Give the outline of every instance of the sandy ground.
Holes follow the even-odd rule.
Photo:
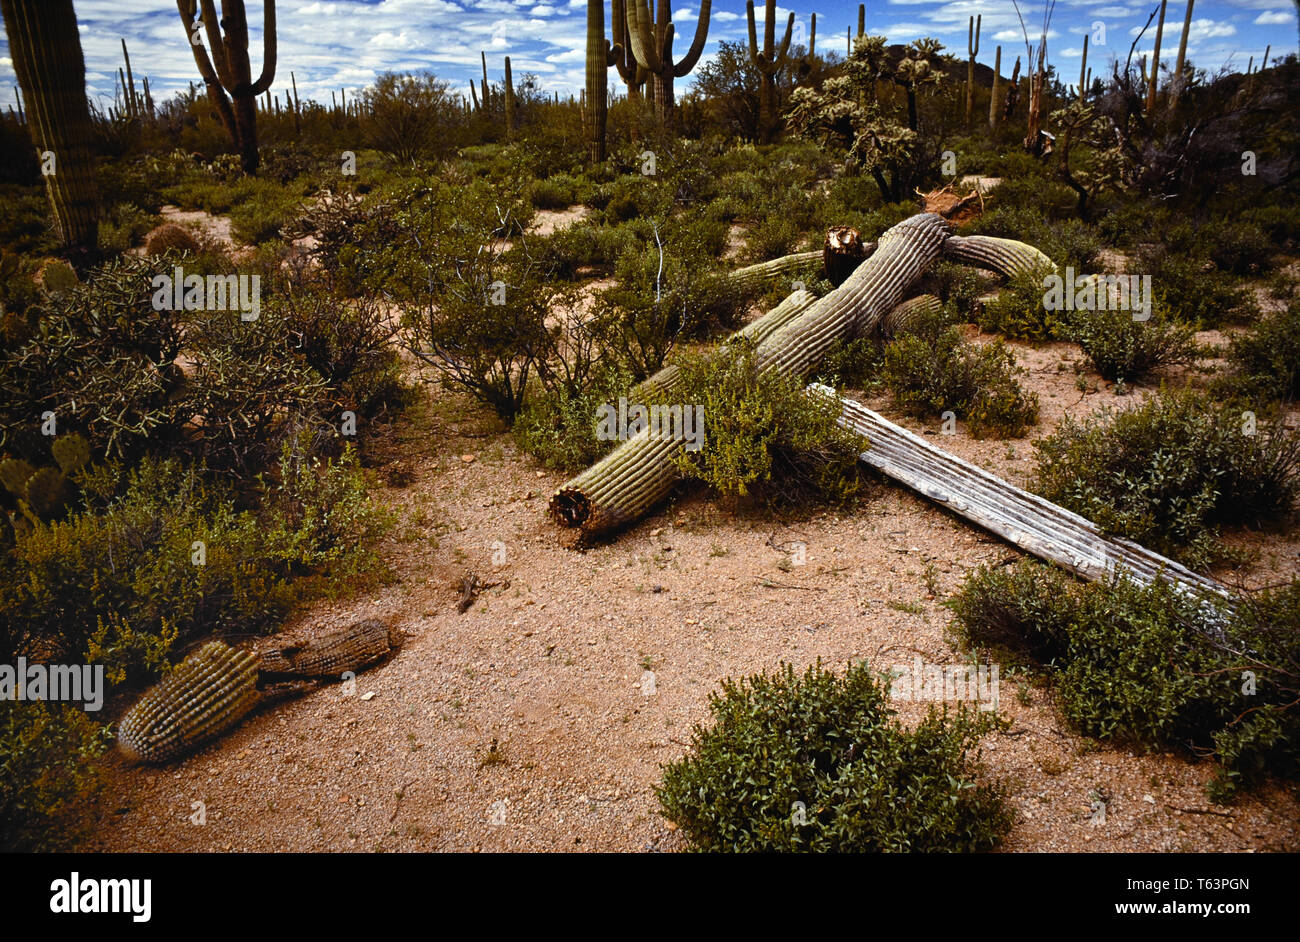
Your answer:
[[[391,662],[359,675],[354,693],[337,686],[267,709],[218,742],[167,768],[128,768],[110,759],[110,784],[88,849],[179,851],[485,851],[514,850],[672,851],[685,842],[659,814],[654,792],[662,764],[682,755],[721,678],[821,660],[836,669],[863,657],[882,668],[912,660],[960,664],[941,604],[974,567],[1018,556],[1017,551],[881,478],[852,513],[809,512],[792,518],[736,511],[696,491],[685,492],[611,542],[582,553],[564,548],[544,509],[565,476],[542,469],[466,399],[433,386],[424,401],[374,438],[380,471],[405,469],[375,494],[402,520],[382,547],[395,578],[366,597],[315,604],[294,617],[289,630],[311,634],[373,615],[403,629],[406,644]],[[1009,851],[1300,851],[1300,800],[1280,787],[1267,788],[1222,809],[1204,799],[1212,765],[1100,745],[1068,731],[1052,707],[1050,690],[1003,670],[999,708],[1011,727],[986,739],[981,754],[987,775],[1007,782],[1017,821],[1003,847]],[[1047,435],[1062,417],[1133,402],[1151,386],[1120,398],[1094,374],[1087,393],[1077,389],[1072,344],[1011,345],[1043,410],[1029,440],[980,441],[905,417],[885,397],[866,401],[879,412],[1020,485],[1033,470],[1031,439]],[[1250,584],[1274,583],[1300,571],[1300,534],[1236,533],[1233,542],[1259,551],[1249,571],[1218,575]],[[463,615],[456,612],[456,582],[469,570],[494,585]],[[897,702],[903,721],[918,720],[926,706]],[[790,565],[790,543],[806,545],[804,565]]]

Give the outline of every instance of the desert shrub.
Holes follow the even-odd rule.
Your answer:
[[[1009,831],[1012,821],[1001,786],[979,782],[973,754],[982,735],[996,724],[989,715],[960,710],[953,717],[933,711],[912,731],[892,719],[887,682],[875,677],[865,662],[851,666],[841,678],[817,665],[798,675],[790,664],[777,673],[723,681],[722,692],[709,695],[713,726],[696,726],[688,754],[667,766],[656,792],[665,816],[677,824],[694,849],[706,852],[929,852],[978,851],[992,848]]]
[[[121,203],[113,207],[105,218],[100,220],[98,241],[101,251],[116,254],[124,252],[133,246],[153,228],[156,216],[131,203]]]
[[[0,184],[0,245],[10,252],[25,255],[47,255],[56,252],[59,246],[49,219],[49,205],[42,186],[22,186],[15,184]]]
[[[13,548],[0,562],[4,577],[0,592],[0,653],[7,662],[20,655],[56,660],[85,657],[105,665],[111,683],[162,668],[173,645],[205,633],[258,631],[276,625],[296,598],[378,569],[370,545],[387,523],[368,497],[364,477],[351,451],[335,461],[321,462],[286,444],[274,480],[263,484],[249,509],[237,510],[237,494],[178,461],[145,459],[125,475],[113,464],[88,470],[78,480],[84,486],[79,507],[61,519],[34,521],[15,532]],[[324,577],[315,585],[304,579],[311,575]]]
[[[929,280],[929,291],[946,304],[950,304],[956,313],[960,314],[963,319],[973,321],[978,298],[985,293],[981,277],[978,271],[970,266],[940,260],[932,265],[927,273]],[[1038,296],[1040,301],[1042,296],[1040,278]]]
[[[1219,269],[1237,275],[1258,274],[1270,268],[1275,248],[1263,230],[1257,224],[1241,221],[1222,221],[1215,224],[1200,227],[1199,231],[1206,234],[1209,241],[1208,256]]]
[[[390,71],[377,76],[373,84],[361,94],[368,118],[364,125],[367,142],[397,165],[408,165],[445,153],[450,144],[450,132],[463,115],[448,93],[449,85],[430,73],[400,75]]]
[[[549,270],[556,277],[571,279],[578,277],[583,269],[593,268],[612,273],[617,260],[638,238],[639,225],[632,223],[612,227],[595,225],[585,221],[563,228],[547,236],[534,240],[534,250],[540,265]]]
[[[1159,580],[1147,587],[1123,578],[1111,584],[1080,584],[1059,570],[1028,561],[1011,568],[980,568],[950,602],[959,629],[970,642],[1029,656],[1045,664],[1057,691],[1057,704],[1068,722],[1085,735],[1159,749],[1178,749],[1197,755],[1213,755],[1220,766],[1209,792],[1218,801],[1270,774],[1295,778],[1300,772],[1300,712],[1295,668],[1300,662],[1300,648],[1293,628],[1300,611],[1300,583],[1239,600],[1236,613],[1229,615],[1220,603],[1186,594]]]
[[[251,191],[230,210],[232,232],[236,238],[247,244],[254,245],[280,237],[281,229],[296,217],[300,209],[301,200],[299,196],[283,190],[260,187]]]
[[[967,230],[968,234],[979,234],[1007,238],[1025,242],[1039,249],[1063,269],[1068,265],[1080,274],[1094,271],[1103,243],[1098,231],[1089,224],[1076,219],[1048,221],[1043,217],[1042,196],[1038,193],[1026,196],[1023,203],[1013,204],[1006,202],[1005,182],[994,191],[999,201],[995,208],[972,221]]]
[[[1135,320],[1131,311],[1124,310],[1066,312],[1066,324],[1058,332],[1062,338],[1079,344],[1097,372],[1108,381],[1137,381],[1161,366],[1193,362],[1201,352],[1195,340],[1195,326],[1168,319],[1162,311],[1157,311],[1147,320]]]
[[[86,828],[74,819],[77,807],[98,792],[101,784],[94,760],[105,752],[109,740],[108,729],[94,722],[79,706],[51,705],[41,702],[18,702],[7,699],[0,700],[0,766],[5,772],[0,778],[0,850],[7,852],[68,850]]]
[[[1055,433],[1038,442],[1036,490],[1044,496],[1088,518],[1107,531],[1123,536],[1193,566],[1204,566],[1217,557],[1216,527],[1223,524],[1257,523],[1287,513],[1295,502],[1300,464],[1300,443],[1278,426],[1254,428],[1236,407],[1190,392],[1159,395],[1138,406],[1121,411],[1105,410],[1080,422],[1067,417]]]
[[[892,340],[885,348],[882,377],[901,407],[917,416],[929,416],[951,411],[966,423],[971,434],[977,437],[1019,437],[1038,420],[1038,401],[1035,393],[1026,393],[1017,382],[1014,356],[998,340],[981,346],[964,342],[960,327],[946,325],[944,318],[936,318],[933,322],[916,325],[914,329]]]
[[[1259,227],[1275,247],[1288,246],[1300,239],[1300,214],[1292,203],[1287,205],[1272,205],[1249,208],[1241,214],[1241,220]]]
[[[1292,300],[1287,308],[1266,315],[1250,330],[1232,338],[1229,359],[1236,375],[1234,379],[1242,383],[1253,393],[1272,398],[1294,399],[1300,392],[1300,300]]]
[[[682,472],[729,496],[754,496],[769,500],[796,501],[814,496],[835,501],[851,499],[859,489],[858,456],[867,446],[861,437],[841,428],[836,421],[840,410],[834,401],[805,393],[803,383],[792,377],[756,372],[752,344],[738,340],[712,352],[685,356],[679,361],[680,383],[673,395],[676,402],[695,406],[697,421],[703,421],[706,434],[699,450],[684,450],[675,457]]]
[[[574,472],[593,463],[609,449],[611,443],[597,439],[597,410],[604,404],[617,404],[619,396],[626,395],[632,384],[631,374],[615,366],[604,365],[595,370],[588,381],[580,384],[554,383],[548,388],[539,381],[539,389],[528,397],[513,427],[514,434],[521,447],[548,467]]]
[[[1171,251],[1162,245],[1145,245],[1139,251],[1135,270],[1152,276],[1152,287],[1155,299],[1170,315],[1188,323],[1216,327],[1229,322],[1249,320],[1256,309],[1254,300],[1250,293],[1231,276],[1217,269],[1212,261]]]
[[[876,335],[864,337],[836,339],[818,367],[817,377],[818,381],[836,388],[845,387],[863,389],[880,382],[880,373],[883,365],[884,345]]]
[[[1044,280],[1049,271],[1045,269],[1018,275],[1012,278],[993,300],[976,309],[976,320],[981,330],[1002,335],[1009,338],[1036,341],[1043,341],[1055,338],[1061,327],[1059,312],[1047,310],[1044,304],[1045,293]]]
[[[746,232],[746,260],[752,262],[766,261],[792,254],[802,242],[802,235],[796,223],[788,217],[776,212],[764,217]]]
[[[559,174],[547,178],[535,181],[532,186],[530,195],[532,203],[536,208],[553,210],[564,209],[581,202],[583,197],[589,192],[589,187],[577,178],[567,174]]]

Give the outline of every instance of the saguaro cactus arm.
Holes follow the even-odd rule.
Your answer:
[[[761,50],[757,41],[756,25],[753,0],[747,0],[746,8],[749,37],[749,44],[751,60],[764,75],[772,76],[787,62],[796,15],[793,11],[789,14],[784,35],[778,50],[774,54],[775,36],[775,0],[767,0],[764,30],[764,41]]]
[[[686,76],[696,64],[703,51],[707,36],[711,11],[711,0],[702,0],[693,41],[685,56],[674,64],[671,60],[671,50],[674,37],[675,27],[669,20],[666,24],[663,37],[657,41],[655,20],[649,9],[647,0],[630,0],[627,5],[628,37],[637,60],[645,64],[650,71],[665,76],[670,73],[677,78]],[[661,20],[668,20],[671,15],[667,0],[660,0]]]

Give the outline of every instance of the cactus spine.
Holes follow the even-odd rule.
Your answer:
[[[968,49],[969,55],[966,94],[966,110],[965,115],[967,127],[971,124],[973,111],[975,76],[975,58],[979,51],[979,43],[982,24],[982,15],[969,18],[968,29]]]
[[[628,37],[637,61],[644,65],[649,76],[656,114],[670,130],[675,123],[674,79],[688,75],[702,54],[708,31],[712,0],[702,0],[694,39],[685,57],[674,63],[672,56],[674,27],[671,21],[671,0],[658,0],[658,18],[657,23],[652,17],[647,0],[630,0],[627,5]]]
[[[1001,80],[1000,74],[1001,60],[1001,49],[1000,45],[995,48],[995,63],[991,91],[988,123],[991,129],[996,128],[998,121],[998,102]]]
[[[275,74],[277,50],[275,0],[264,0],[263,69],[256,82],[252,81],[248,53],[248,31],[244,0],[222,0],[222,12],[219,19],[213,0],[177,0],[178,9],[201,76],[238,153],[244,173],[255,173],[259,163],[256,120],[257,99],[269,89]],[[213,54],[210,60],[199,34],[201,24]]]
[[[236,651],[220,641],[211,641],[184,660],[159,684],[143,696],[121,720],[118,731],[119,748],[133,761],[151,763],[166,762],[227,731],[245,717],[257,704],[259,697],[256,687],[258,658],[252,652]]]
[[[96,253],[98,233],[98,198],[91,147],[92,130],[85,88],[85,66],[72,0],[3,0],[0,5],[9,40],[10,55],[22,91],[32,141],[38,152],[56,231],[65,248],[87,261]],[[53,155],[52,163],[43,156]]]
[[[753,0],[747,0],[746,10],[747,14],[750,59],[761,74],[760,117],[759,137],[764,143],[769,142],[775,137],[777,126],[777,97],[776,74],[789,63],[788,54],[795,18],[794,11],[789,14],[783,38],[778,49],[774,51],[775,33],[776,0],[765,0],[764,44],[760,50],[757,40]]]
[[[1161,0],[1157,29],[1152,56],[1152,60],[1146,102],[1146,110],[1149,115],[1154,112],[1156,101],[1158,84],[1159,62],[1167,3],[1167,0]]]

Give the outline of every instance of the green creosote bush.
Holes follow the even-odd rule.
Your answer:
[[[1232,337],[1229,358],[1234,374],[1229,380],[1230,384],[1241,386],[1247,393],[1270,399],[1295,399],[1300,393],[1300,300],[1292,299],[1286,308],[1267,314],[1252,329]]]
[[[958,709],[954,716],[934,710],[912,731],[895,721],[888,702],[889,682],[875,677],[865,662],[851,666],[842,677],[813,665],[800,676],[788,663],[778,673],[723,681],[721,693],[710,694],[711,726],[697,725],[688,754],[665,767],[656,793],[666,817],[678,824],[693,849],[706,852],[966,852],[992,849],[1010,829],[1012,819],[1001,785],[980,783],[974,754],[981,736],[998,724],[993,715]]]
[[[543,386],[528,397],[513,427],[513,432],[521,448],[548,467],[566,471],[576,471],[592,464],[608,451],[613,443],[597,439],[597,410],[604,404],[616,404],[619,396],[626,395],[632,384],[631,373],[617,367],[603,366],[595,369],[590,381],[578,388],[565,384],[555,384],[549,389]]]
[[[1300,582],[1239,600],[1239,611],[1230,618],[1210,600],[1195,598],[1159,581],[1147,587],[1122,578],[1113,584],[1082,584],[1058,569],[1025,560],[1012,567],[977,569],[950,602],[956,626],[969,642],[1042,662],[1057,690],[1056,702],[1069,724],[1087,736],[1155,749],[1177,749],[1196,756],[1213,755],[1219,767],[1207,790],[1214,801],[1227,801],[1240,787],[1257,784],[1270,774],[1295,779],[1300,773],[1300,685],[1296,682],[1300,645],[1294,628],[1300,618]]]
[[[1057,330],[1061,338],[1078,343],[1097,372],[1106,380],[1133,382],[1143,378],[1152,371],[1164,366],[1194,362],[1201,354],[1200,346],[1195,342],[1195,326],[1169,319],[1158,307],[1146,321],[1135,320],[1131,311],[1120,310],[1064,312],[1065,324]]]
[[[755,369],[752,344],[740,339],[712,352],[683,356],[678,362],[680,383],[673,393],[675,402],[703,409],[705,436],[699,451],[682,450],[675,458],[684,476],[704,482],[723,495],[794,503],[814,497],[841,503],[856,497],[860,486],[858,455],[868,447],[865,439],[838,426],[839,403],[806,392],[801,380],[773,374],[759,376]]]
[[[1044,341],[1055,339],[1062,327],[1060,313],[1047,310],[1044,306],[1045,291],[1044,280],[1050,272],[1045,268],[1025,273],[1012,277],[995,297],[980,308],[976,306],[976,322],[982,331],[999,334],[1007,338],[1031,341]]]
[[[980,345],[965,342],[960,327],[949,325],[945,315],[920,323],[885,346],[882,378],[902,408],[919,417],[935,416],[951,410],[975,437],[1017,438],[1038,420],[1038,399],[1035,393],[1024,391],[1015,378],[1018,371],[1013,354],[998,341]]]
[[[1155,302],[1172,316],[1182,321],[1214,328],[1226,323],[1250,321],[1255,315],[1258,307],[1251,293],[1234,277],[1221,271],[1208,259],[1176,252],[1163,245],[1141,247],[1132,266],[1136,271],[1151,275]]]
[[[21,655],[52,660],[86,657],[105,666],[111,683],[161,669],[173,644],[210,632],[249,632],[273,627],[298,598],[339,589],[380,571],[371,545],[389,524],[387,518],[368,498],[365,478],[351,450],[335,461],[321,462],[285,446],[274,481],[264,482],[251,509],[237,509],[237,494],[176,461],[142,460],[119,484],[120,470],[110,465],[89,469],[78,478],[83,487],[80,505],[61,519],[42,521],[14,534],[13,546],[0,560],[0,663]],[[196,541],[204,544],[198,563]]]
[[[1037,442],[1036,490],[1039,494],[1089,519],[1108,532],[1123,536],[1194,567],[1206,566],[1222,555],[1216,536],[1219,525],[1263,523],[1291,512],[1300,482],[1300,441],[1278,426],[1259,422],[1253,433],[1240,405],[1212,401],[1206,395],[1183,390],[1150,397],[1145,403],[1120,411],[1105,409],[1080,422],[1067,417],[1053,434]]]
[[[119,203],[110,210],[106,218],[99,220],[99,247],[104,253],[121,254],[136,245],[155,225],[157,218],[154,214],[150,213],[131,203]]]
[[[6,699],[0,702],[0,790],[0,852],[46,852],[72,849],[89,828],[86,823],[78,821],[77,809],[99,792],[103,785],[95,760],[106,751],[110,738],[108,728],[97,723],[78,705],[55,705],[42,702],[19,702]]]

